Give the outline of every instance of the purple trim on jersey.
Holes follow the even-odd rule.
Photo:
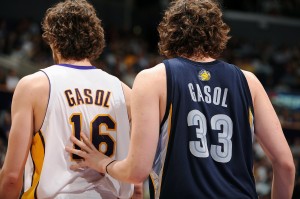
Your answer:
[[[41,131],[41,129],[45,121],[47,110],[48,112],[50,99],[51,91],[51,82],[49,77],[47,73],[42,69],[40,71],[44,73],[48,80],[49,84],[49,85],[48,100],[45,114],[43,120],[43,121],[38,131]]]
[[[59,64],[57,65],[62,66],[76,69],[85,70],[92,69],[96,69],[96,67],[94,66],[80,66],[68,64]]]

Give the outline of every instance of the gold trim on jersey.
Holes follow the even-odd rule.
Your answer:
[[[253,116],[250,106],[249,108],[249,122],[251,129],[253,126]]]
[[[252,141],[254,140],[254,116],[252,112],[250,106],[249,109],[249,116],[248,114],[249,119],[250,129],[251,129]]]
[[[36,198],[36,190],[39,182],[44,160],[45,152],[45,146],[43,134],[40,130],[33,138],[32,145],[30,151],[34,167],[34,169],[32,175],[33,175],[32,178],[31,187],[22,195],[22,199],[32,199]]]

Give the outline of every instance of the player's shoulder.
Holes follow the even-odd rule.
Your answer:
[[[47,92],[49,92],[49,83],[47,77],[41,72],[38,72],[22,77],[18,83],[14,92],[14,95],[13,99],[15,100],[20,99],[24,101],[33,102],[39,99],[41,95],[47,95]]]
[[[17,88],[17,89],[22,90],[24,89],[25,91],[30,92],[43,92],[43,90],[49,87],[49,82],[47,77],[43,72],[39,71],[38,72],[22,77],[18,83]]]
[[[248,82],[248,84],[250,84],[254,86],[259,83],[260,83],[258,79],[255,75],[255,74],[249,71],[243,70],[241,70],[243,73]]]
[[[244,70],[241,70],[243,73],[247,81],[251,94],[253,97],[254,99],[255,97],[255,96],[261,93],[264,89],[261,83],[257,77],[256,77],[254,73]]]
[[[166,84],[166,78],[165,65],[162,63],[160,63],[153,67],[148,69],[145,69],[139,72],[134,80],[133,89],[134,90],[137,88],[141,88],[141,90],[149,89],[150,90],[161,90],[161,88],[164,88],[163,85]]]
[[[136,79],[142,81],[152,81],[157,80],[165,76],[165,65],[162,63],[160,63],[155,66],[147,69],[145,69],[141,71],[137,74]]]
[[[43,72],[39,71],[37,72],[36,72],[32,74],[27,75],[21,78],[19,82],[19,84],[25,85],[28,86],[32,86],[39,83],[40,81],[47,80],[47,77]]]

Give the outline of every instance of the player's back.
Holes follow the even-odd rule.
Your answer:
[[[133,186],[129,184],[119,182],[107,175],[104,176],[97,172],[91,169],[84,168],[80,171],[72,171],[69,169],[72,162],[79,159],[74,155],[72,156],[64,150],[66,145],[71,146],[70,135],[72,134],[79,139],[81,131],[87,134],[87,135],[95,146],[106,155],[118,160],[124,159],[127,155],[129,143],[129,123],[125,99],[121,83],[116,77],[110,75],[103,71],[92,66],[55,65],[42,70],[48,78],[50,89],[48,105],[44,121],[40,130],[34,135],[31,150],[26,165],[23,198],[121,198],[129,198],[132,193]]]
[[[150,173],[152,198],[171,198],[175,199],[184,198],[194,199],[199,198],[257,198],[254,179],[252,172],[253,167],[252,154],[253,128],[253,108],[250,90],[242,71],[235,66],[218,60],[207,63],[194,62],[184,58],[173,58],[165,61],[167,80],[167,104],[165,116],[161,124],[161,128],[158,147],[152,172]]]

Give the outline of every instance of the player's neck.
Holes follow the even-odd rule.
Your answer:
[[[195,56],[191,56],[193,57],[185,57],[188,59],[192,61],[199,62],[210,62],[215,61],[215,59],[210,57],[202,57],[202,58]]]
[[[66,59],[62,58],[61,54],[50,45],[50,46],[52,50],[53,57],[55,64],[65,64],[81,66],[91,66],[91,64],[90,60],[86,58],[81,60]]]
[[[88,59],[78,60],[80,61],[76,60],[66,60],[60,59],[62,60],[59,60],[58,64],[67,64],[81,66],[90,66],[92,65],[90,61]]]

